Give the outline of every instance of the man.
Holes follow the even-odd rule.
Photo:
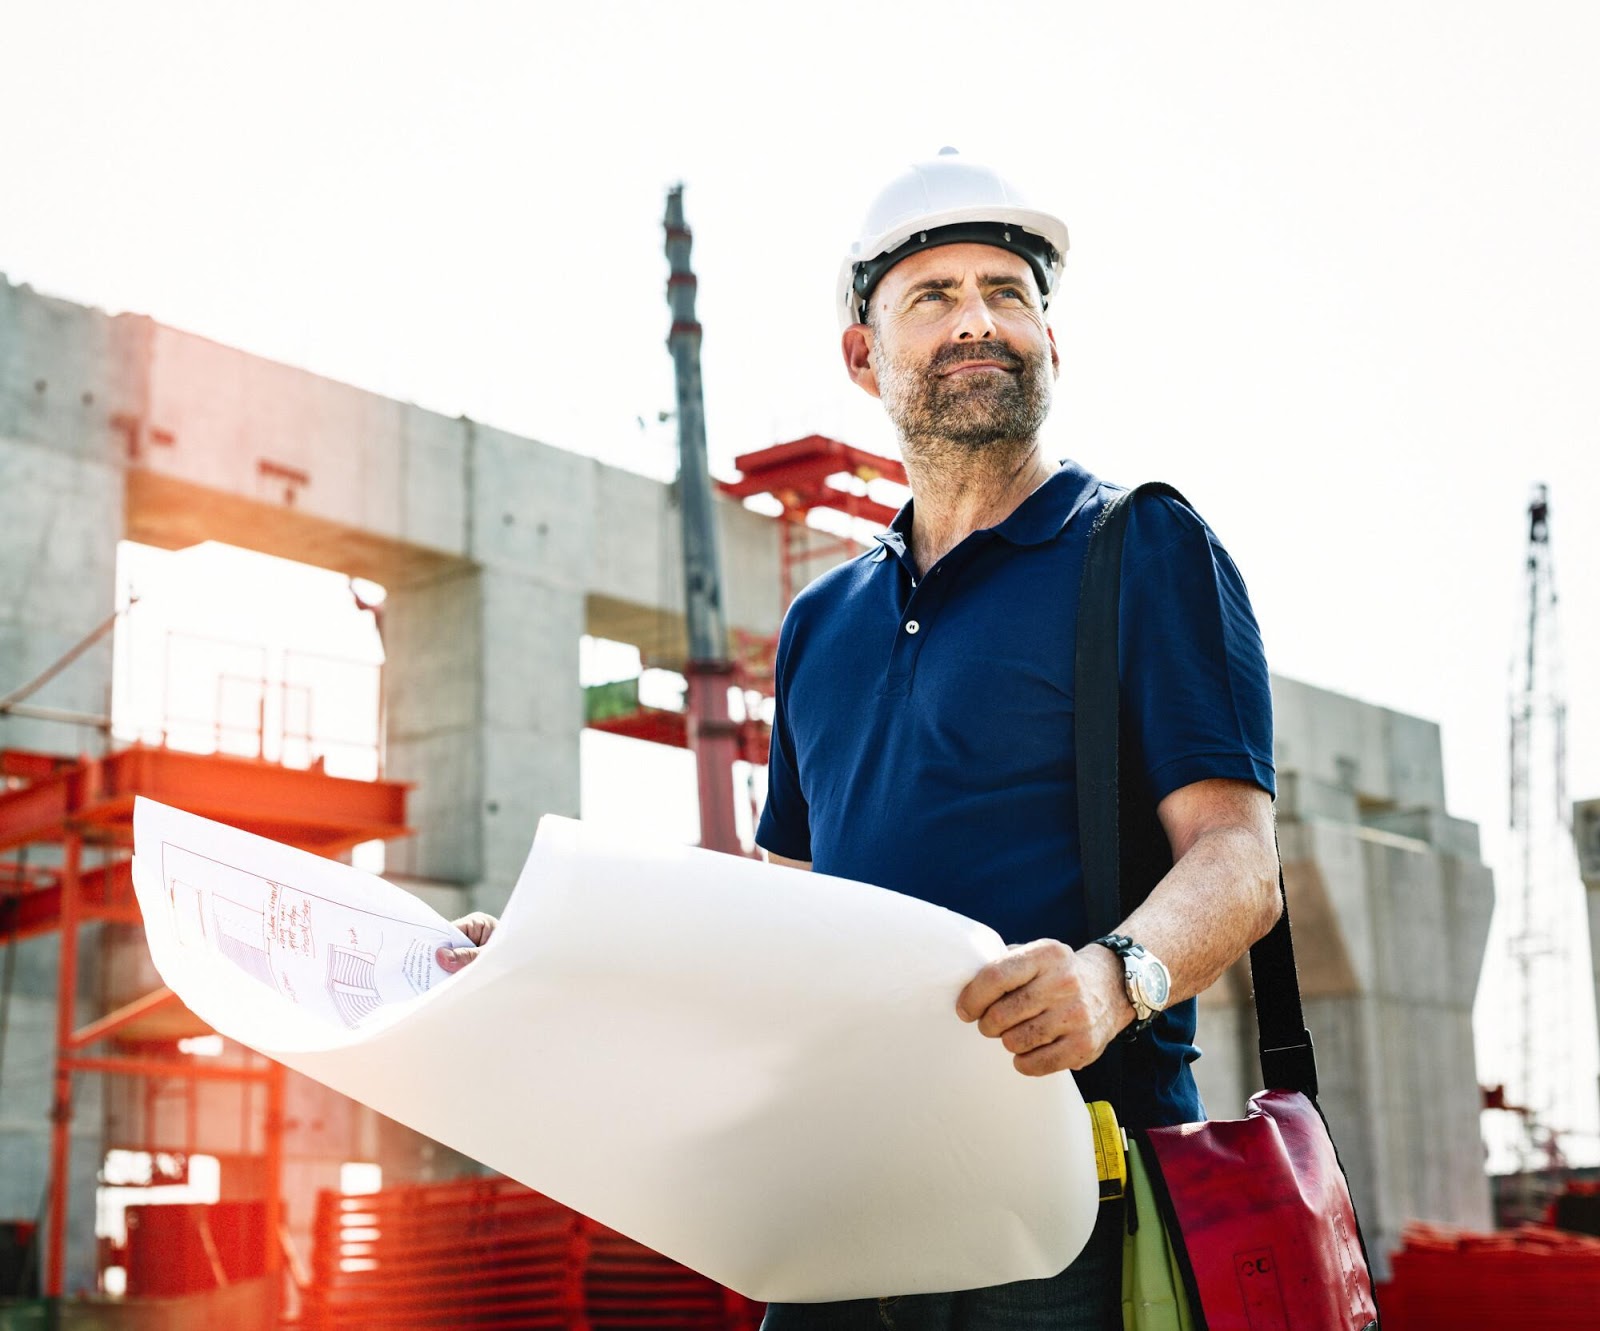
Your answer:
[[[1088,1099],[1106,1096],[1093,1065],[1114,1038],[1137,1026],[1117,1107],[1122,1122],[1142,1126],[1203,1118],[1191,1073],[1196,995],[1267,931],[1278,912],[1269,689],[1260,640],[1241,578],[1207,527],[1188,508],[1163,500],[1138,504],[1125,544],[1120,659],[1126,713],[1175,866],[1113,936],[1096,942],[1083,903],[1073,751],[1073,670],[1078,586],[1087,534],[1110,491],[1074,463],[1048,463],[1037,440],[1060,364],[1045,310],[1059,283],[1068,236],[1058,219],[1024,206],[1012,185],[949,150],[889,183],[841,272],[838,296],[845,367],[854,382],[882,401],[898,434],[913,497],[872,551],[821,576],[794,601],[780,634],[768,798],[756,837],[771,862],[850,877],[926,899],[990,924],[1014,947],[961,989],[954,1014],[1006,1049],[1023,1076],[1076,1074]],[[769,1308],[768,1331],[1120,1327],[1120,1208],[1106,1207],[1084,1254],[1057,1277],[972,1291]],[[481,945],[493,921],[471,916],[462,926]],[[476,949],[441,955],[452,970]]]
[[[1110,1042],[1144,1017],[1117,1109],[1123,1121],[1139,1126],[1203,1118],[1192,1077],[1194,998],[1269,929],[1279,910],[1273,830],[1270,699],[1260,640],[1241,578],[1214,537],[1190,510],[1169,500],[1138,501],[1125,547],[1121,665],[1125,706],[1175,867],[1116,931],[1123,939],[1094,942],[1082,897],[1073,754],[1073,669],[1078,585],[1087,535],[1109,491],[1075,464],[1047,462],[1038,441],[1060,363],[1045,309],[1059,282],[1067,231],[1054,217],[1027,208],[1007,182],[947,149],[886,187],[840,277],[842,352],[849,377],[882,402],[897,432],[913,497],[872,552],[823,575],[795,600],[780,635],[768,799],[756,838],[772,862],[859,879],[926,899],[992,925],[1014,949],[973,977],[957,998],[957,1015],[1005,1047],[1022,1075],[1079,1074],[1087,1096],[1102,1095],[1090,1070]],[[1085,1253],[1059,1277],[955,1294],[771,1308],[767,1328],[1120,1327],[1120,1208],[1107,1208]]]

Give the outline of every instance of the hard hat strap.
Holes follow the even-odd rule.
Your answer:
[[[1033,271],[1044,303],[1048,307],[1053,269],[1060,261],[1060,256],[1050,241],[1013,223],[991,222],[960,222],[916,232],[898,246],[871,259],[858,262],[854,268],[853,282],[858,320],[864,321],[871,294],[888,270],[902,260],[919,251],[937,246],[961,243],[977,243],[1005,249],[1024,259]]]

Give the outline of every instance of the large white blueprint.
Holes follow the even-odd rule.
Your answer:
[[[958,1289],[1051,1275],[1068,1264],[1086,1242],[1099,1202],[1089,1116],[1069,1074],[1030,1079],[1015,1072],[1005,1048],[955,1017],[954,998],[974,971],[1006,950],[992,930],[961,916],[876,887],[675,845],[643,844],[563,818],[545,817],[497,933],[474,964],[449,977],[424,953],[456,932],[414,897],[364,872],[142,799],[136,804],[134,877],[153,958],[166,984],[214,1028],[758,1300],[806,1301]]]

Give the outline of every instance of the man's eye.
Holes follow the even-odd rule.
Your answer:
[[[1012,287],[999,288],[996,295],[1007,296],[1020,301],[1026,299],[1020,289]]]

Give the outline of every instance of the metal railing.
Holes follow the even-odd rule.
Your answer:
[[[301,769],[330,764],[334,774],[382,778],[382,665],[290,648],[272,653],[265,647],[169,629],[165,639],[158,743],[165,747],[252,757]],[[330,727],[326,718],[336,713],[347,717],[344,726]]]

